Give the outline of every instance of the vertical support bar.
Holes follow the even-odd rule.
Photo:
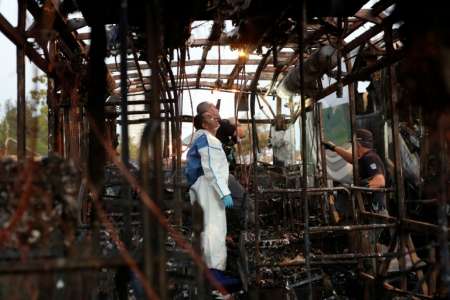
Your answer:
[[[71,137],[70,126],[69,114],[70,104],[67,102],[71,101],[68,99],[63,99],[64,103],[63,108],[63,117],[62,115],[63,121],[63,126],[64,146],[64,156],[67,160],[71,158],[70,154],[72,153]],[[65,97],[68,97],[68,95],[64,93]]]
[[[80,86],[80,80],[78,76],[75,76],[75,79],[70,89],[70,106],[69,110],[70,130],[70,148],[71,150],[69,156],[78,166],[80,162],[80,128],[81,120],[80,116],[79,99],[78,90]]]
[[[121,0],[120,21],[120,66],[120,79],[121,101],[121,155],[122,161],[127,167],[129,162],[129,148],[128,141],[129,143],[128,128],[128,116],[127,97],[128,93],[127,76],[127,57],[128,35],[128,0]]]
[[[60,104],[61,98],[61,94],[57,94],[57,103],[58,103],[56,107],[56,124],[55,128],[56,132],[56,140],[58,152],[61,157],[64,157],[65,153],[64,140],[64,126],[63,113],[61,113],[61,108]]]
[[[89,54],[88,73],[88,99],[86,107],[86,112],[89,118],[89,134],[88,139],[89,143],[88,164],[88,179],[99,195],[103,187],[104,169],[106,158],[106,152],[96,132],[105,137],[106,128],[105,127],[105,117],[104,104],[107,92],[106,87],[106,79],[107,69],[104,60],[106,56],[106,32],[103,20],[99,19],[92,25],[91,34],[91,42]]]
[[[441,273],[441,280],[444,286],[447,287],[447,294],[450,287],[450,275],[448,235],[448,218],[447,214],[448,202],[448,190],[449,186],[448,169],[449,162],[448,159],[448,136],[446,136],[446,128],[448,128],[445,120],[446,116],[444,114],[440,116],[438,123],[438,136],[440,155],[440,178],[438,216],[438,224],[440,228],[439,243],[440,251]],[[450,293],[446,295],[450,298]]]
[[[342,54],[341,50],[342,46],[342,36],[343,34],[342,29],[343,31],[342,24],[342,17],[338,17],[337,20],[338,37],[337,44],[337,82],[338,88],[337,86],[336,94],[337,98],[342,98],[343,94],[342,73]]]
[[[250,85],[251,96],[250,97],[250,109],[252,129],[251,131],[252,137],[252,152],[253,156],[252,169],[252,183],[254,195],[255,207],[255,226],[256,240],[255,238],[256,246],[256,262],[257,266],[256,271],[256,280],[259,284],[260,276],[259,269],[260,259],[260,250],[259,243],[260,239],[259,214],[259,193],[257,183],[257,164],[258,140],[256,124],[255,117],[255,110],[257,90],[257,84],[260,77],[261,73],[265,66],[269,55],[270,55],[271,49],[269,49],[263,56],[255,72],[255,74]]]
[[[276,116],[281,115],[282,109],[282,100],[281,98],[277,96],[276,99]]]
[[[349,96],[349,103],[350,125],[351,132],[352,150],[352,156],[353,178],[353,182],[355,185],[359,185],[359,179],[358,160],[357,147],[355,131],[356,129],[356,103],[355,90],[355,86],[353,82],[348,84]],[[351,72],[351,66],[350,60],[346,59],[347,63],[347,73]]]
[[[146,18],[147,48],[151,71],[151,86],[150,113],[152,121],[156,123],[154,138],[152,139],[153,159],[151,163],[152,168],[151,197],[159,207],[162,203],[162,156],[161,125],[160,93],[161,95],[160,66],[159,61],[162,47],[160,21],[160,6],[158,0],[154,0],[145,2]],[[160,299],[167,299],[167,286],[166,261],[165,244],[166,236],[165,232],[157,222],[155,218],[151,218],[147,209],[143,216],[148,219],[146,222],[151,235],[143,237],[150,240],[147,244],[148,249],[144,249],[144,265],[146,274],[150,280],[150,285],[156,287]]]
[[[174,187],[175,195],[175,224],[182,225],[182,209],[183,203],[181,185],[180,187],[181,177],[181,132],[182,128],[180,115],[181,115],[180,107],[182,107],[178,93],[177,88],[177,84],[173,73],[171,67],[170,63],[166,58],[162,61],[164,61],[171,83],[173,93],[174,107],[174,117],[172,121],[175,125],[172,129],[173,134],[172,139],[175,146],[175,189]]]
[[[129,144],[128,121],[128,103],[127,99],[128,91],[127,60],[128,44],[128,0],[121,0],[119,32],[120,36],[120,79],[121,101],[121,158],[124,165],[128,168],[129,164]],[[125,228],[123,237],[125,245],[130,246],[131,242],[131,214],[132,208],[131,193],[131,189],[125,178],[123,183],[125,196],[124,203],[124,226]]]
[[[308,299],[311,300],[313,299],[312,291],[310,253],[309,221],[309,202],[307,190],[307,172],[308,156],[306,141],[306,113],[305,100],[306,102],[304,79],[304,53],[305,49],[304,40],[306,16],[306,0],[301,1],[299,24],[299,61],[301,104],[301,130],[302,174],[302,197],[304,205],[304,237],[305,259],[305,264],[307,275],[309,293],[308,294]]]
[[[56,121],[55,102],[56,104],[55,95],[55,85],[54,80],[50,77],[48,77],[47,84],[47,98],[48,114],[47,118],[48,122],[48,152],[53,153],[57,152],[56,142],[56,138],[55,129]]]
[[[356,128],[356,106],[355,85],[353,81],[348,84],[349,100],[350,127],[351,133],[352,155],[353,185],[359,186],[359,177],[358,158],[356,138],[355,132]],[[348,74],[351,73],[352,69],[351,61],[346,56],[346,71]],[[354,209],[354,219],[355,217],[354,223],[358,223],[358,216],[357,211],[358,210]],[[355,202],[355,194],[353,191],[351,194],[352,202],[352,206]],[[361,203],[360,208],[364,208]]]
[[[182,178],[182,168],[181,164],[182,148],[181,142],[182,132],[182,125],[180,116],[182,112],[180,112],[180,107],[182,107],[182,103],[179,103],[179,98],[177,94],[177,90],[174,88],[175,100],[175,115],[176,129],[177,127],[175,139],[176,151],[176,170],[175,202],[177,207],[175,210],[175,220],[177,224],[182,225],[182,204],[183,206],[182,190],[180,185]]]
[[[327,184],[327,179],[328,181],[327,174],[327,166],[326,155],[324,147],[321,143],[319,144],[320,150],[320,156],[322,172],[321,176],[324,184]],[[319,141],[320,141],[324,140],[323,125],[323,124],[322,103],[317,103],[316,106],[317,111],[318,123],[319,129],[318,127]]]
[[[359,186],[360,182],[359,177],[358,152],[356,137],[356,106],[355,85],[353,81],[348,84],[349,100],[350,128],[351,132],[352,156],[353,184]],[[353,224],[359,224],[359,218],[358,209],[355,209],[355,198],[357,198],[359,210],[360,209],[364,211],[364,204],[361,196],[359,191],[352,191],[350,196],[352,204],[353,212]],[[369,248],[367,236],[366,231],[361,231],[357,236],[359,241],[358,246],[358,250],[364,253],[369,253]],[[370,284],[364,281],[364,299],[370,299],[369,292]],[[352,67],[351,60],[346,57],[346,71],[348,74],[352,72]],[[362,261],[357,262],[361,268],[362,265]],[[349,235],[350,240],[353,235]]]
[[[193,233],[193,245],[194,249],[197,253],[201,253],[201,232],[203,232],[204,217],[203,210],[200,205],[198,201],[195,201],[192,208],[193,212],[192,211],[193,221],[192,227]],[[203,266],[199,266],[196,276],[197,293],[195,299],[204,300],[206,295],[206,289],[204,277],[204,271]]]
[[[128,0],[120,0],[120,7],[119,31],[120,47],[120,83],[121,101],[120,105],[121,109],[121,160],[128,170],[129,167],[129,151],[128,116],[127,98],[128,92],[127,79],[127,62],[128,40]],[[125,178],[123,178],[122,183],[124,194],[122,206],[123,212],[124,228],[123,235],[120,237],[128,248],[131,244],[131,225],[132,221],[131,216],[132,207],[131,194],[131,188]],[[117,270],[116,279],[119,292],[124,299],[126,297],[127,289],[128,268],[121,268]]]
[[[391,122],[394,156],[395,178],[395,192],[398,204],[399,230],[399,256],[400,271],[402,272],[400,287],[401,289],[406,290],[407,286],[407,280],[405,275],[403,272],[406,268],[405,256],[406,238],[405,230],[402,228],[404,218],[406,217],[405,204],[405,194],[401,158],[399,136],[399,118],[397,108],[398,98],[397,94],[395,70],[393,66],[389,66],[387,74],[388,86],[388,99],[391,111]],[[392,26],[391,22],[387,22],[384,36],[386,45],[387,55],[393,54]]]
[[[322,105],[314,100],[313,102],[314,104],[316,132],[317,148],[318,153],[317,158],[317,164],[319,167],[319,160],[320,162],[320,172],[321,170],[320,178],[322,182],[321,185],[327,187],[328,184],[327,179],[327,166],[325,150],[323,145],[320,141],[324,140],[323,135],[323,126],[322,109]],[[334,205],[329,205],[329,196],[326,192],[322,197],[322,207],[325,223],[329,225],[329,213],[331,213],[333,221],[337,222],[339,220],[334,220],[337,215],[333,209]]]
[[[17,45],[16,53],[17,61],[17,130],[17,153],[18,159],[23,159],[26,155],[26,111],[25,88],[25,58],[24,45]],[[26,1],[22,0],[18,0],[18,30],[21,35],[25,37],[26,7]]]

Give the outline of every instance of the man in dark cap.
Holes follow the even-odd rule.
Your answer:
[[[356,132],[357,147],[358,165],[359,177],[361,184],[371,188],[384,188],[386,183],[385,176],[385,167],[380,157],[373,149],[373,135],[368,129],[357,129]],[[378,213],[387,214],[385,195],[383,192],[374,192],[372,200],[372,211]],[[335,145],[331,142],[323,142],[325,149],[336,152],[340,156],[349,163],[353,163],[352,152]]]

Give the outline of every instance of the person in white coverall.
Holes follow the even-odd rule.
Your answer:
[[[203,254],[208,268],[224,271],[226,267],[227,250],[225,240],[226,240],[227,228],[225,208],[233,206],[233,200],[228,185],[229,171],[229,167],[227,159],[221,143],[215,136],[219,125],[217,118],[208,112],[196,116],[194,120],[198,128],[202,128],[195,132],[192,144],[187,154],[187,164],[185,172],[190,188],[190,196],[191,202],[198,201],[204,212],[204,229],[201,240]]]

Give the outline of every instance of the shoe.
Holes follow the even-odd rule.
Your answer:
[[[222,271],[217,269],[209,269],[210,272],[217,281],[230,293],[232,293],[238,291],[242,289],[242,283],[240,279],[238,278],[227,275]]]

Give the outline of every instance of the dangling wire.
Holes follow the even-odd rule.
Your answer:
[[[220,39],[219,37],[218,50],[218,79],[216,80],[220,81],[221,79],[221,50]]]
[[[182,77],[182,84],[181,88],[183,91],[184,87],[184,84],[186,84],[186,88],[188,92],[190,102],[192,119],[191,124],[192,128],[191,135],[188,147],[183,151],[181,152],[183,153],[188,149],[192,142],[195,129],[193,123],[194,125],[194,113],[193,102],[191,92],[189,85],[188,80],[184,66],[185,56],[186,55],[183,55],[180,64],[180,68],[181,72],[180,76]]]

